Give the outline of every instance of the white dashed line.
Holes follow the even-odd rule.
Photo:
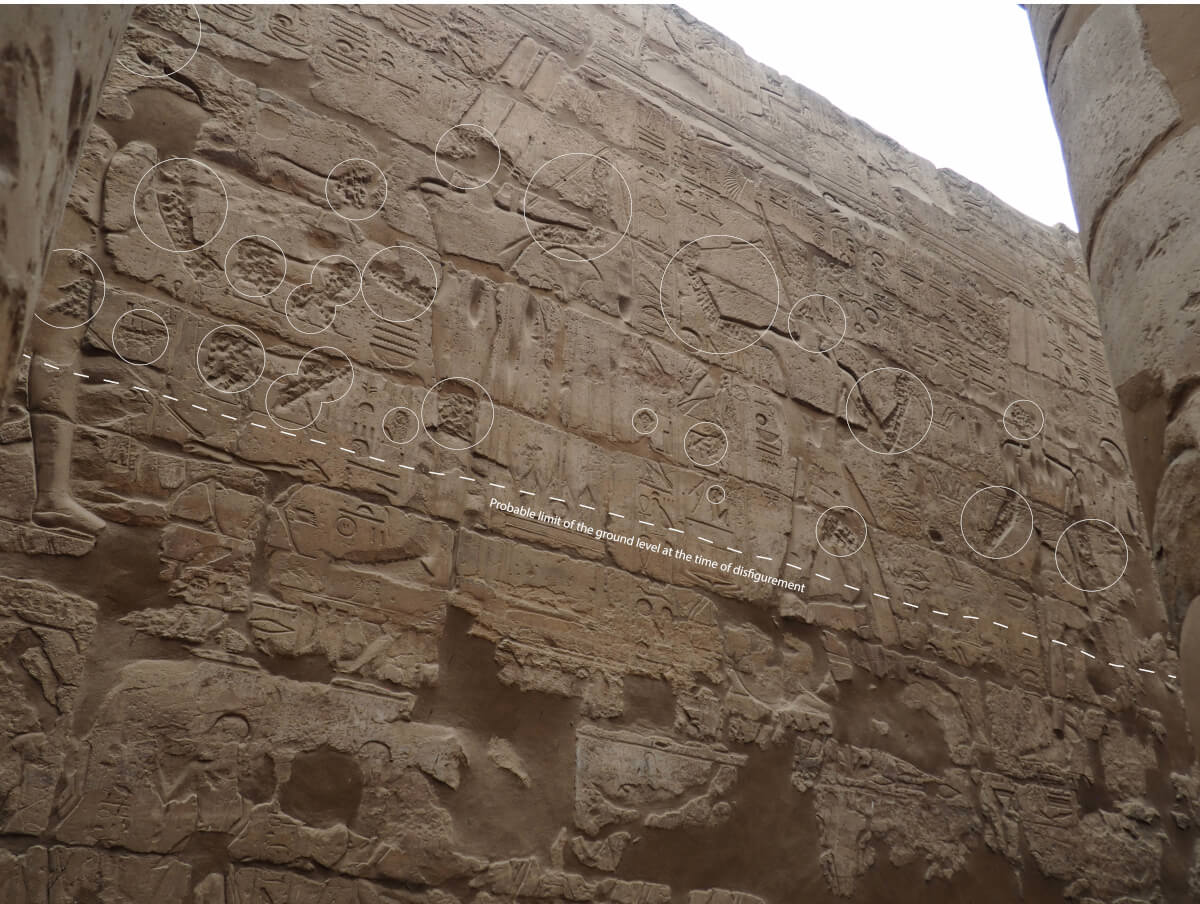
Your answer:
[[[150,390],[141,386],[134,385],[130,388],[143,393],[150,393]]]
[[[90,379],[90,376],[86,374],[78,372],[73,372],[73,376],[74,375],[80,378],[86,379]]]
[[[756,555],[755,558],[758,559],[770,562],[773,562],[773,558],[761,555]]]
[[[1034,634],[1024,631],[1019,632],[1024,636],[1033,639],[1038,639],[1038,636]]]
[[[1051,643],[1057,645],[1065,647],[1069,646],[1064,642],[1057,639],[1051,639]]]
[[[907,607],[915,609],[919,609],[919,606],[906,601],[901,604]]]
[[[48,361],[43,361],[44,366],[56,370],[61,370],[58,366]]]
[[[384,459],[371,455],[367,455],[370,460],[382,463],[386,463]]]
[[[1097,658],[1096,656],[1089,652],[1081,649],[1080,652],[1085,656],[1093,660]]]
[[[235,421],[238,419],[235,417],[221,412],[220,417],[233,421]]]
[[[1138,671],[1143,673],[1150,674],[1155,674],[1154,670],[1147,669],[1142,667],[1138,667]]]
[[[268,428],[264,425],[260,424],[252,422],[251,421],[251,426],[259,429],[263,429],[265,430]]]
[[[27,353],[23,353],[23,357],[27,359],[32,359],[31,355]]]
[[[969,615],[962,615],[963,620],[979,620],[979,616]]]
[[[875,597],[886,600],[891,598],[887,596],[876,592],[875,591],[872,595]]]
[[[1126,665],[1110,662],[1107,664],[1111,667],[1119,669],[1124,669]]]
[[[726,547],[726,549],[736,554],[743,554],[743,551],[732,547]]]
[[[1168,674],[1167,677],[1170,679],[1174,679],[1178,676],[1172,674]]]
[[[208,408],[192,403],[191,406],[193,408],[204,412],[208,412]]]
[[[523,490],[518,490],[521,495],[535,496],[536,493],[529,491]]]
[[[707,543],[715,545],[712,540],[702,536],[697,535],[697,539]]]
[[[815,576],[820,579],[827,581],[830,581],[831,579],[824,575],[820,573],[815,573]]]
[[[562,503],[566,503],[565,499],[559,497],[549,496],[550,501]]]
[[[640,518],[638,523],[647,526],[653,527],[655,525],[651,522],[646,521],[644,520],[640,520]]]
[[[617,518],[624,519],[625,517],[624,515],[611,511],[607,513],[610,515]]]
[[[843,583],[843,587],[850,590],[854,592],[859,592],[861,588],[851,585]]]
[[[113,385],[119,385],[119,382],[108,378],[103,378],[103,382]]]
[[[791,563],[785,563],[786,566],[795,570],[800,571],[804,571],[801,567]]]
[[[581,503],[578,505],[582,508],[592,511],[596,511],[596,508],[593,506]]]
[[[501,489],[506,489],[507,486],[492,482],[489,482],[489,486]]]
[[[945,611],[934,609],[932,609],[933,614],[948,617],[949,613]]]
[[[358,454],[355,450],[344,447],[338,447],[340,451],[342,451],[348,454]]]
[[[163,398],[172,401],[177,402],[180,400],[173,396],[164,393],[162,396]]]
[[[430,470],[428,473],[433,476],[445,476],[445,472],[436,471]]]
[[[415,471],[415,468],[412,466],[404,464],[398,464],[398,467],[411,471]]]
[[[1002,629],[1008,629],[1009,625],[1001,623],[997,621],[993,621],[992,624]]]
[[[281,429],[279,432],[283,435],[289,437],[296,438],[297,434],[286,431]]]
[[[667,529],[672,532],[674,532],[683,535],[684,531],[680,529],[672,527],[668,527]]]
[[[473,482],[477,482],[475,478],[463,475],[459,475],[459,479],[465,481]]]
[[[310,443],[318,444],[323,446],[328,444],[326,442],[315,438],[310,438]]]

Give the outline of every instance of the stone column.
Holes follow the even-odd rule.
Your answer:
[[[1054,117],[1062,142],[1084,252],[1114,384],[1120,403],[1133,471],[1150,535],[1162,594],[1180,642],[1182,690],[1194,741],[1200,746],[1200,468],[1200,53],[1200,6],[1028,6]]]
[[[108,70],[133,8],[116,6],[9,6],[0,7],[0,400],[6,397],[40,289],[45,262],[58,227],[85,137],[91,125]]]

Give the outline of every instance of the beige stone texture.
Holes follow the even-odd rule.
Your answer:
[[[37,309],[67,329],[37,332],[0,434],[0,902],[27,904],[788,904],[798,901],[1143,904],[1184,900],[1195,883],[1200,797],[1178,689],[1178,668],[1077,237],[1031,221],[953,171],[940,170],[763,65],[677,7],[200,6],[139,7],[107,78],[55,242],[91,255],[107,284],[72,257],[49,271]],[[1045,18],[1039,40],[1052,47],[1071,11]],[[1195,419],[1177,420],[1169,441],[1193,448]],[[1101,219],[1093,245],[1128,240]]]

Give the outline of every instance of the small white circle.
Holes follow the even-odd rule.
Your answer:
[[[364,158],[352,157],[341,161],[330,169],[325,181],[324,192],[327,204],[333,212],[344,219],[355,222],[362,221],[372,218],[382,210],[386,203],[388,194],[388,187],[386,177],[382,170],[373,162]],[[375,170],[379,175],[383,188],[383,196],[376,208],[363,216],[351,217],[344,214],[336,208],[330,198],[329,185],[335,171],[344,165],[353,162],[364,163]],[[348,197],[347,201],[357,201],[357,199]],[[366,208],[360,205],[362,210]],[[348,194],[344,190],[343,194]]]
[[[775,267],[767,255],[756,245],[738,236],[726,234],[710,234],[691,240],[679,248],[670,258],[660,279],[658,294],[659,306],[665,323],[673,336],[682,343],[697,352],[710,355],[723,356],[735,354],[749,348],[758,342],[767,334],[777,317],[781,303],[781,287]],[[732,239],[754,249],[760,255],[770,268],[776,290],[776,303],[770,322],[750,341],[732,350],[724,351],[705,349],[692,344],[678,333],[672,325],[666,311],[664,292],[666,277],[676,259],[689,247],[709,239]]]
[[[652,434],[657,430],[659,423],[658,415],[651,408],[642,406],[634,411],[631,420],[632,426],[635,433],[643,436]],[[653,420],[652,424],[646,429],[639,428],[639,415],[648,414]],[[644,417],[640,420],[646,420]]]
[[[794,343],[803,351],[819,354],[826,353],[837,347],[844,340],[848,327],[848,319],[844,308],[838,300],[830,296],[818,293],[814,293],[802,298],[794,304],[789,312],[787,320],[787,330]],[[811,349],[800,342],[793,330],[792,321],[797,309],[807,301],[815,298],[826,299],[836,305],[843,321],[841,332],[836,341],[827,347],[822,348],[819,341],[817,349]]]
[[[341,254],[331,254],[323,257],[314,264],[308,281],[295,286],[285,299],[284,308],[285,317],[294,330],[306,335],[315,335],[323,332],[331,326],[340,307],[350,303],[358,296],[361,285],[361,272],[352,259]],[[314,330],[307,330],[298,325],[292,316],[296,309],[293,299],[298,294],[317,294],[318,299],[324,298],[324,294],[331,286],[333,290],[332,309],[327,324]],[[340,286],[337,274],[338,268],[345,269],[342,264],[331,265],[328,274],[323,277],[318,286],[318,275],[325,272],[321,270],[322,266],[334,259],[349,265],[354,271],[355,275],[353,279],[340,278]],[[355,288],[353,292],[346,292],[351,287]],[[340,296],[342,300],[336,300]]]
[[[476,381],[465,377],[448,377],[438,381],[426,391],[420,406],[420,423],[431,440],[440,447],[452,451],[465,451],[478,445],[484,441],[492,429],[495,419],[495,407],[490,395],[484,387]],[[435,438],[425,425],[426,421],[425,407],[433,392],[443,383],[452,381],[470,383],[479,388],[487,398],[488,404],[491,410],[491,416],[487,428],[481,437],[468,445],[461,447],[448,446]]]
[[[283,285],[286,277],[287,265],[286,255],[279,244],[267,236],[259,234],[250,234],[239,239],[229,246],[224,259],[223,268],[228,283],[235,292],[247,298],[264,298],[274,293]],[[255,293],[247,292],[235,285],[229,273],[230,257],[234,250],[241,242],[245,242],[251,239],[261,239],[271,244],[278,252],[282,263],[280,275],[276,283],[268,290]]]
[[[932,396],[928,388],[921,379],[910,371],[897,367],[886,366],[871,370],[856,380],[847,396],[844,408],[845,420],[852,436],[862,447],[876,454],[885,455],[898,455],[910,451],[922,442],[932,426],[934,418],[934,412]],[[921,437],[904,449],[885,451],[881,451],[870,447],[859,438],[852,425],[849,411],[850,401],[856,391],[860,391],[859,387],[863,380],[872,375],[884,371],[897,371],[910,377],[921,385],[929,400],[929,421]]]
[[[568,152],[547,160],[533,173],[525,190],[522,203],[522,215],[529,235],[542,251],[558,259],[574,263],[593,261],[605,256],[617,247],[627,234],[632,223],[633,211],[633,195],[625,178],[613,163],[598,155],[585,152]],[[537,238],[529,221],[527,211],[530,190],[539,173],[547,166],[566,157],[588,157],[600,161],[612,169],[621,181],[629,201],[628,219],[622,233],[612,245],[602,252],[590,257],[584,257],[573,251],[574,257],[558,254],[548,248]]]
[[[1084,518],[1071,523],[1063,531],[1055,544],[1054,555],[1056,569],[1064,582],[1075,589],[1088,593],[1101,592],[1110,588],[1120,581],[1127,569],[1129,558],[1129,549],[1121,531],[1109,522],[1096,518]],[[1091,589],[1080,587],[1065,577],[1059,563],[1059,547],[1063,539],[1071,529],[1086,522],[1094,522],[1102,524],[1111,529],[1121,541],[1125,551],[1124,561],[1121,571],[1115,579],[1103,587]]]
[[[502,159],[502,151],[494,134],[489,130],[475,123],[460,123],[449,128],[440,136],[435,146],[434,162],[436,171],[440,177],[455,189],[467,191],[474,190],[485,186],[490,183],[499,170]],[[488,178],[477,184],[468,186],[458,185],[443,173],[439,161],[439,153],[443,141],[453,130],[473,128],[484,134],[495,146],[497,158],[495,166]]]
[[[410,322],[420,317],[427,312],[435,301],[439,285],[438,272],[431,259],[417,248],[406,244],[398,244],[383,248],[373,253],[360,272],[360,292],[367,306],[377,317],[390,323],[398,324]],[[368,273],[372,264],[379,255],[396,249],[400,249],[412,252],[420,256],[428,266],[432,274],[433,287],[428,300],[415,315],[404,318],[390,318],[379,312],[368,297],[366,283]],[[418,299],[415,303],[421,303]]]
[[[722,461],[729,451],[729,444],[727,432],[720,425],[710,421],[699,421],[688,428],[684,435],[683,448],[684,453],[690,462],[698,467],[707,468],[714,467]],[[689,438],[693,432],[706,427],[715,428],[721,435],[724,447],[720,454],[710,461],[701,462],[693,458],[689,450]],[[697,436],[703,435],[697,432]]]
[[[818,518],[814,528],[815,538],[820,548],[830,556],[841,558],[851,556],[857,553],[865,543],[868,531],[867,523],[861,513],[849,505],[837,505],[827,508]],[[844,509],[853,512],[861,519],[863,527],[862,536],[857,546],[851,552],[839,554],[831,551],[821,542],[820,530],[822,520],[833,512]]]
[[[45,281],[50,272],[53,255],[62,252],[69,254],[79,255],[86,258],[94,268],[98,275],[101,287],[101,295],[100,300],[87,318],[73,324],[63,325],[51,323],[40,315],[35,309],[34,316],[45,325],[55,329],[72,329],[86,324],[96,317],[106,297],[106,280],[102,270],[94,259],[85,252],[77,249],[57,248],[52,250],[47,258],[47,263],[44,271],[43,284],[43,291],[45,287]]]
[[[316,413],[310,421],[302,425],[290,425],[290,429],[306,429],[316,423],[326,405],[335,403],[345,397],[351,390],[354,384],[355,376],[353,361],[341,350],[332,346],[320,346],[308,350],[301,358],[295,371],[280,375],[271,382],[263,396],[263,403],[264,411],[274,424],[281,429],[289,429],[289,425],[282,424],[272,416],[269,402],[271,393],[278,382],[287,377],[299,377],[304,367],[304,363],[310,356],[323,351],[331,351],[345,359],[350,368],[350,380],[345,390],[334,398],[321,400],[318,404]]]
[[[228,217],[229,209],[229,199],[228,192],[223,181],[217,172],[211,166],[193,158],[185,157],[172,157],[154,164],[138,181],[132,196],[132,210],[136,225],[146,240],[159,249],[171,253],[182,254],[199,250],[212,242],[223,229]],[[211,237],[194,247],[180,249],[167,247],[156,242],[148,235],[138,215],[138,198],[145,180],[160,167],[177,161],[182,161],[196,165],[210,172],[219,184],[225,201],[225,207],[220,224]]]
[[[1027,545],[1033,534],[1034,528],[1034,515],[1031,505],[1025,497],[1014,489],[1003,485],[989,485],[976,490],[965,502],[960,513],[960,533],[968,546],[972,551],[981,556],[993,560],[1001,560],[1009,558],[1019,553]],[[976,548],[966,536],[964,521],[967,508],[975,497],[984,492],[998,489],[1010,492],[1022,501],[1028,510],[1030,519],[1030,526],[1028,534],[1019,547],[1012,552],[1001,556],[989,555]]]
[[[191,5],[197,19],[198,27],[196,46],[186,60],[177,68],[161,74],[150,74],[146,72],[139,72],[126,65],[120,58],[119,54],[114,54],[114,59],[125,70],[136,76],[152,79],[166,78],[174,75],[187,66],[195,56],[201,46],[203,26],[197,5]]]
[[[726,490],[720,485],[714,484],[707,487],[705,495],[708,502],[714,505],[719,505],[725,502],[726,496]]]
[[[1042,408],[1036,401],[1029,399],[1016,399],[1007,406],[1002,415],[1002,425],[1009,436],[1018,441],[1029,441],[1038,436],[1044,427],[1045,418]],[[1037,428],[1028,435],[1018,435],[1009,429],[1009,422],[1010,412],[1014,406],[1023,403],[1028,403],[1038,409],[1039,421]]]
[[[381,420],[381,429],[386,439],[394,444],[403,445],[413,441],[419,434],[421,427],[421,422],[418,414],[406,406],[395,406],[384,414]],[[393,436],[388,424],[394,413],[402,411],[407,412],[412,425],[412,433],[407,439],[398,439]]]
[[[225,324],[216,327],[209,331],[200,341],[197,346],[196,358],[197,370],[203,381],[216,392],[227,394],[235,394],[246,390],[254,386],[261,378],[265,370],[267,359],[265,349],[261,341],[253,331],[244,326],[236,324]],[[222,331],[247,334],[258,347],[261,354],[261,362],[256,375],[244,385],[237,389],[221,388],[208,378],[201,363],[201,354],[210,338]],[[231,357],[226,349],[226,361]]]
[[[161,316],[151,309],[138,307],[130,309],[119,316],[113,325],[112,334],[112,344],[114,352],[124,361],[133,366],[147,366],[155,363],[164,355],[169,345],[169,328]],[[157,355],[149,360],[141,362],[128,360],[118,347],[117,333],[121,323],[125,318],[138,313],[147,314],[156,319],[162,326],[167,336],[162,348]]]

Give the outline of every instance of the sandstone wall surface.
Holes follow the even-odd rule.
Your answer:
[[[55,246],[85,252],[51,259],[19,388],[0,436],[0,611],[4,721],[0,776],[0,900],[31,904],[101,901],[125,904],[560,904],[788,904],[795,901],[1177,901],[1190,893],[1200,795],[1178,697],[1176,668],[1076,237],[1023,218],[971,182],[922,160],[748,57],[675,7],[199,7],[141,8],[127,33],[86,145]]]
[[[1030,7],[1048,91],[1063,146],[1107,354],[1132,455],[1130,462],[1147,522],[1161,591],[1174,631],[1181,636],[1182,678],[1193,737],[1200,737],[1200,606],[1200,570],[1196,553],[1200,539],[1200,263],[1200,63],[1192,47],[1200,31],[1200,9],[1190,6],[1093,8],[1051,5]]]

